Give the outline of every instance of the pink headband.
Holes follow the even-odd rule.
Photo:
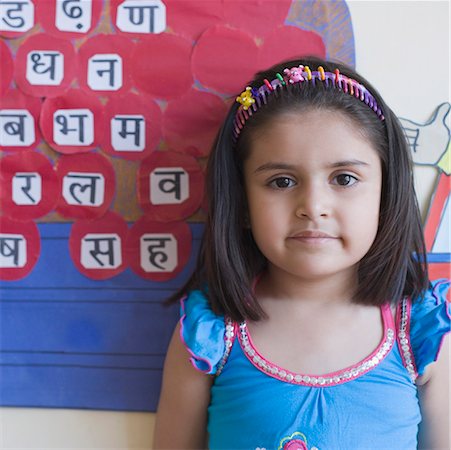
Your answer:
[[[234,123],[234,137],[238,137],[246,122],[262,105],[267,103],[267,97],[272,95],[272,93],[282,88],[288,84],[297,84],[301,85],[306,82],[311,82],[314,86],[317,81],[324,82],[328,88],[329,84],[343,92],[359,99],[371,108],[376,114],[380,120],[384,120],[384,116],[381,110],[373,96],[363,85],[352,79],[340,73],[337,68],[334,73],[329,72],[325,72],[323,67],[319,66],[317,71],[311,71],[309,67],[300,65],[301,66],[284,69],[284,76],[278,73],[273,81],[264,80],[264,84],[259,88],[252,88],[248,86],[235,100],[241,104],[237,112]]]

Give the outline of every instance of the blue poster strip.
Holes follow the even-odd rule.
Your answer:
[[[164,306],[164,300],[185,282],[192,270],[197,256],[202,229],[202,224],[190,224],[193,237],[193,250],[189,263],[179,276],[169,282],[159,283],[142,279],[128,269],[112,279],[98,281],[89,279],[77,271],[69,255],[68,240],[71,224],[39,224],[42,248],[39,260],[31,274],[22,280],[1,283],[0,361],[1,379],[0,404],[4,406],[44,407],[144,411],[155,411],[158,399],[165,353],[178,316],[178,305]]]

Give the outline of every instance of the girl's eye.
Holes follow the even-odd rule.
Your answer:
[[[348,187],[354,185],[358,180],[357,178],[351,175],[347,174],[340,174],[334,178],[336,184],[340,186],[343,186]]]
[[[291,187],[295,185],[295,183],[291,178],[285,177],[280,177],[275,179],[270,182],[270,186],[273,187],[280,189],[283,189]]]

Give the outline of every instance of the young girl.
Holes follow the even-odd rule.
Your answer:
[[[388,450],[449,449],[449,349],[445,336],[450,330],[450,309],[444,297],[448,284],[442,281],[428,284],[424,244],[414,189],[408,146],[395,115],[368,82],[345,66],[311,58],[284,63],[257,75],[232,106],[214,145],[208,167],[209,212],[199,260],[195,273],[183,290],[180,323],[176,329],[167,354],[155,433],[155,449],[280,449],[317,450],[384,449]]]

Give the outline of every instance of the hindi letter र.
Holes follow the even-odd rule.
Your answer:
[[[12,179],[12,196],[13,202],[17,205],[35,205],[39,204],[42,198],[42,179],[39,173],[29,172],[16,172]]]

